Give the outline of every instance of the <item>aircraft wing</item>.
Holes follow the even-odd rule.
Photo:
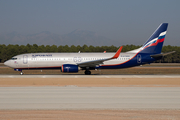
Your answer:
[[[97,60],[84,62],[76,64],[80,67],[95,67],[96,65],[103,64],[104,61],[112,60],[113,59],[117,59],[119,56],[123,46],[121,46],[113,57],[104,59]]]
[[[163,53],[159,54],[151,55],[150,56],[156,59],[160,59],[165,56],[169,54],[171,54],[177,51],[171,51],[173,52]]]

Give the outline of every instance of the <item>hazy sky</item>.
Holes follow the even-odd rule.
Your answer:
[[[102,36],[109,38],[109,39],[119,41],[119,45],[125,44],[129,44],[142,45],[150,36],[159,25],[163,22],[169,23],[168,31],[166,36],[165,45],[180,46],[180,9],[180,0],[0,0],[0,32],[5,33],[9,32],[16,31],[20,33],[30,34],[45,31],[49,31],[60,35],[69,33],[77,29],[93,31]]]

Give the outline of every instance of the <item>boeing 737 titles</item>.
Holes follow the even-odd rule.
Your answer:
[[[143,45],[143,46],[138,49],[123,53],[121,53],[122,47],[120,47],[116,53],[105,53],[107,52],[101,53],[52,53],[37,53],[23,54],[15,56],[11,59],[5,62],[4,64],[9,67],[14,68],[15,71],[20,71],[22,76],[23,72],[23,70],[39,69],[60,69],[62,73],[63,72],[68,73],[78,72],[80,70],[85,70],[85,75],[90,75],[91,71],[89,70],[100,69],[118,69],[125,68],[142,65],[143,64],[152,63],[152,62],[162,58],[164,56],[170,54],[174,52],[165,53],[161,53],[162,48],[165,37],[167,31],[168,23],[162,23],[155,31],[150,37]]]

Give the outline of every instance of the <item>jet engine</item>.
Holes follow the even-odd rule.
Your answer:
[[[78,65],[70,64],[63,64],[61,67],[61,72],[72,73],[80,71],[79,70]]]

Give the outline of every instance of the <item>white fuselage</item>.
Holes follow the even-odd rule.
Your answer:
[[[21,69],[25,68],[29,69],[34,68],[53,68],[60,67],[64,64],[76,64],[85,62],[92,61],[109,58],[113,56],[116,53],[34,53],[30,54],[23,54],[12,57],[14,58],[9,60],[4,64],[12,68],[21,68]],[[134,57],[137,54],[133,53],[121,53],[119,57],[116,59],[114,59],[106,61],[103,62],[103,65],[110,65],[119,64],[127,61]]]

